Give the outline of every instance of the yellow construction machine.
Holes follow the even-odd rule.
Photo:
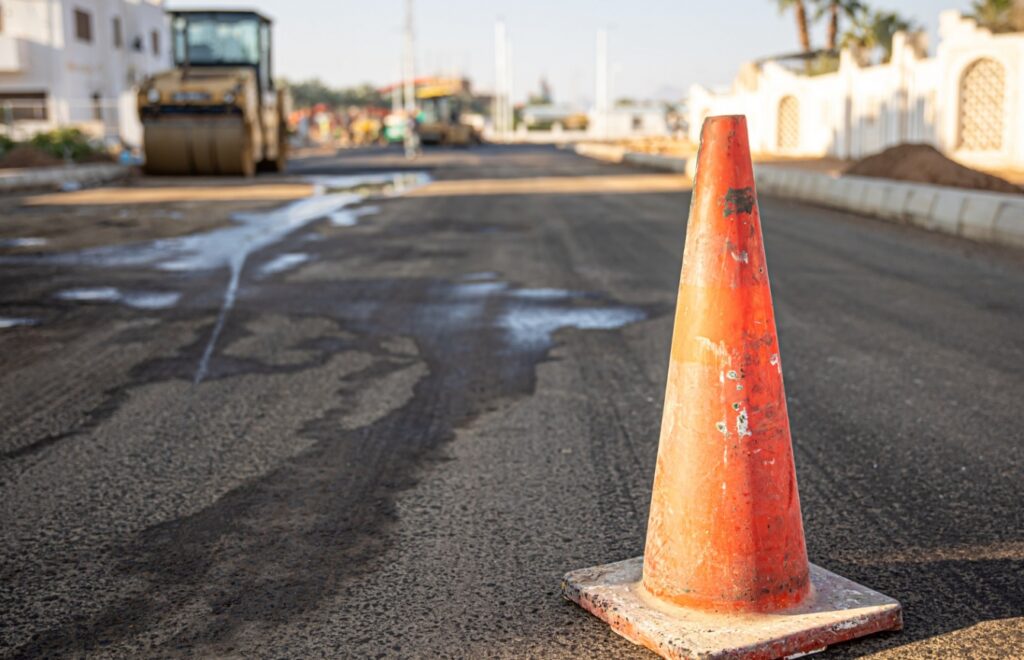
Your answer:
[[[416,94],[418,103],[421,109],[417,131],[423,144],[437,144],[457,146],[467,146],[480,143],[480,137],[475,128],[463,120],[464,108],[468,103],[469,96],[461,81],[440,79],[418,87]]]
[[[253,175],[257,168],[278,171],[284,168],[287,156],[287,117],[290,110],[290,96],[286,89],[275,87],[271,69],[271,20],[253,11],[190,10],[170,12],[175,69],[152,76],[139,88],[138,105],[143,128],[145,171],[151,174],[222,175]]]

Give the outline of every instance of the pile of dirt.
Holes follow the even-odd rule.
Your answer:
[[[1023,189],[1001,178],[966,167],[946,157],[932,146],[925,144],[901,144],[860,160],[848,168],[844,173],[852,175],[883,178],[1005,193],[1024,193]]]
[[[7,168],[44,167],[62,165],[64,161],[41,149],[29,144],[17,144],[11,150],[0,156],[0,169]]]

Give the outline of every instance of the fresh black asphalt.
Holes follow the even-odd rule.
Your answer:
[[[37,324],[0,329],[0,654],[4,657],[620,657],[650,657],[559,596],[559,576],[569,570],[642,554],[689,192],[558,192],[539,185],[536,191],[396,196],[365,202],[376,207],[349,227],[318,218],[249,256],[202,379],[196,372],[223,308],[229,268],[160,271],[144,265],[22,259],[0,264],[0,317],[32,318]],[[902,601],[906,630],[841,645],[821,657],[1024,657],[1024,425],[1024,260],[1022,254],[767,196],[760,200],[810,560]],[[545,146],[437,150],[410,164],[393,151],[363,151],[297,161],[292,177],[425,170],[437,181],[651,175],[640,169],[604,164]],[[104,288],[181,293],[176,304],[159,308],[59,297],[62,290]],[[263,268],[281,255],[299,255],[290,269]]]

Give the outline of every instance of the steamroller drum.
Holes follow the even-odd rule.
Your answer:
[[[233,117],[218,118],[203,117],[199,118],[159,120],[146,125],[146,172],[156,174],[229,175],[252,176],[255,170],[250,138],[242,119]],[[154,138],[155,149],[151,149],[149,140]]]
[[[145,157],[144,170],[147,174],[162,175],[186,175],[191,173],[191,160],[188,148],[188,136],[190,129],[188,125],[178,122],[158,121],[147,121],[144,125],[144,151]]]
[[[197,174],[212,174],[253,176],[255,169],[255,163],[249,138],[244,122],[239,118],[226,118],[204,122],[193,131],[192,148]]]

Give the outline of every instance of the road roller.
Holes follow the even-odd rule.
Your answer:
[[[251,176],[258,170],[281,171],[285,166],[287,155],[287,117],[290,110],[290,95],[285,87],[276,85],[271,70],[271,19],[254,11],[189,10],[170,12],[174,69],[149,77],[139,89],[138,106],[143,129],[144,171],[149,174],[170,175],[232,175]]]
[[[453,146],[467,146],[480,143],[480,136],[474,128],[463,120],[463,108],[468,104],[469,94],[461,80],[438,79],[422,86],[417,90],[416,97],[421,110],[417,131],[423,144],[428,145],[437,144]]]

